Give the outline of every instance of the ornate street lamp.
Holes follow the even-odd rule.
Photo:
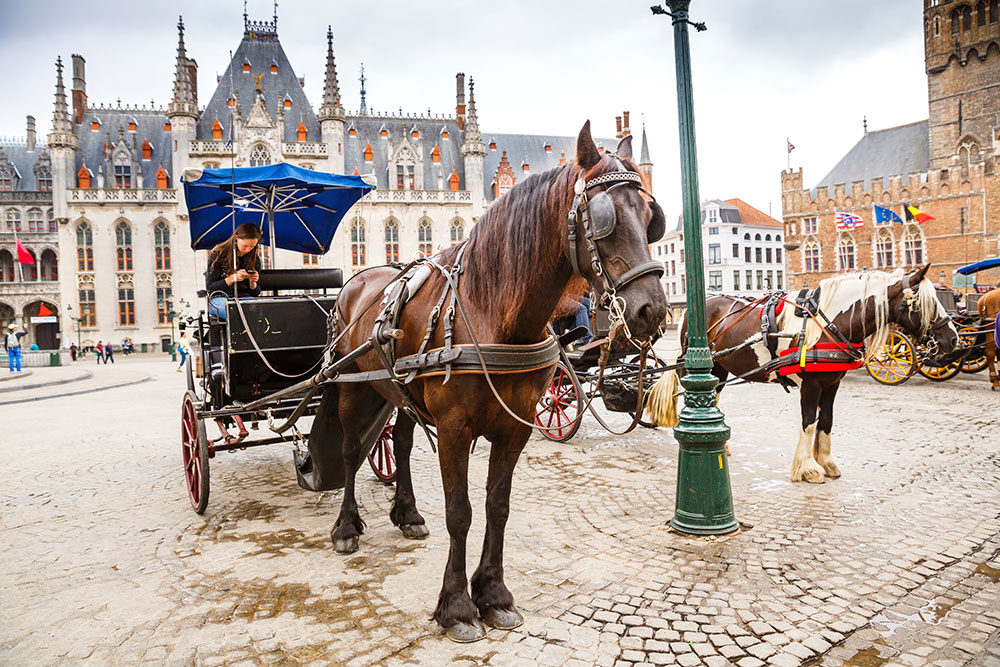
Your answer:
[[[77,349],[79,355],[82,351],[81,334],[81,317],[75,317],[71,314],[68,317],[76,323],[76,329],[78,336],[78,344]],[[73,312],[72,304],[68,304],[67,309],[69,313]]]
[[[696,534],[720,534],[734,531],[740,526],[735,518],[725,445],[731,433],[716,403],[717,378],[710,373],[713,363],[707,341],[706,306],[702,241],[688,28],[689,23],[699,31],[705,30],[705,25],[688,21],[690,0],[667,0],[668,11],[659,6],[650,7],[653,13],[672,16],[674,36],[681,160],[683,215],[687,253],[685,258],[687,288],[688,346],[685,357],[685,374],[681,381],[685,389],[684,402],[674,433],[679,445],[675,514],[669,525],[682,532]]]

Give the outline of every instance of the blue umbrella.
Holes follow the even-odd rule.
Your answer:
[[[193,250],[210,249],[231,236],[236,226],[252,221],[262,229],[264,245],[311,254],[323,254],[328,251],[334,235],[343,217],[353,204],[375,187],[360,176],[331,174],[302,168],[285,163],[257,167],[224,169],[187,170],[183,177],[185,196],[190,219],[189,223]]]
[[[1000,267],[1000,257],[982,260],[975,263],[964,266],[954,270],[954,273],[966,275],[973,274],[983,270]]]

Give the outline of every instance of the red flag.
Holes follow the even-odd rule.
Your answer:
[[[39,309],[38,316],[50,316],[54,314],[44,303],[40,303]]]
[[[18,239],[16,244],[18,257],[18,262],[22,264],[35,264],[34,258],[21,242]]]
[[[915,220],[918,223],[922,223],[927,221],[937,219],[923,212],[916,207],[911,205],[904,205],[904,209],[906,220],[907,222]]]

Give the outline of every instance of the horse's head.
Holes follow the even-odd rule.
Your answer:
[[[584,277],[608,305],[612,313],[623,318],[633,336],[645,338],[655,334],[666,313],[666,297],[658,279],[663,274],[663,264],[653,261],[648,246],[661,238],[665,230],[665,217],[661,208],[643,188],[638,170],[632,159],[631,134],[622,139],[614,153],[601,154],[593,140],[588,120],[579,134],[576,161],[581,170],[575,184],[573,204],[569,216],[566,252],[575,273]]]
[[[910,336],[916,340],[923,340],[925,345],[931,349],[932,354],[944,354],[954,350],[959,340],[958,333],[948,314],[936,296],[934,285],[926,276],[931,264],[927,264],[911,273],[904,274],[901,279],[890,286],[888,293],[889,319],[897,324]]]

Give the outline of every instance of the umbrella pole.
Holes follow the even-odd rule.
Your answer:
[[[276,259],[276,244],[274,222],[274,202],[275,186],[272,184],[269,189],[267,213],[270,230],[269,234],[270,238],[271,251],[270,256],[272,265],[271,268],[274,268]]]

